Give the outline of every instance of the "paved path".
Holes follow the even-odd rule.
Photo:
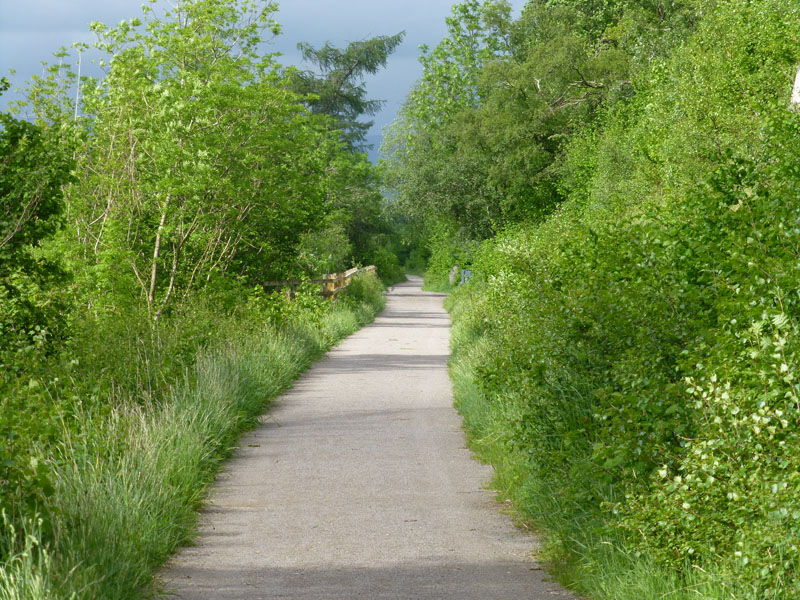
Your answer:
[[[453,403],[447,372],[449,317],[442,307],[442,295],[422,292],[417,277],[389,292],[387,308],[374,323],[348,338],[305,374],[263,419],[263,427],[245,437],[227,472],[219,476],[210,503],[202,515],[198,546],[184,549],[161,575],[168,592],[186,600],[326,599],[539,599],[572,598],[546,579],[531,557],[536,542],[513,526],[493,502],[493,494],[482,488],[492,472],[470,457]]]

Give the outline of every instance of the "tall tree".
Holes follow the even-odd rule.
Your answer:
[[[215,276],[233,271],[256,281],[285,276],[301,232],[314,224],[324,211],[325,164],[338,141],[304,107],[282,78],[272,55],[263,55],[259,47],[265,31],[277,31],[274,3],[251,0],[184,0],[160,15],[145,5],[145,16],[111,28],[96,22],[91,27],[98,37],[97,48],[108,55],[106,77],[100,81],[83,81],[82,107],[85,138],[78,155],[78,181],[68,193],[71,225],[100,289],[126,290],[115,298],[140,296],[154,320],[176,300]]]
[[[384,101],[367,99],[364,79],[366,75],[376,73],[386,65],[389,56],[403,40],[405,31],[392,36],[379,36],[366,40],[349,43],[345,49],[334,48],[328,41],[318,49],[307,43],[299,43],[298,47],[304,59],[315,67],[316,71],[297,71],[293,73],[292,86],[293,90],[307,97],[307,102],[313,114],[329,115],[333,120],[335,127],[341,130],[343,140],[351,150],[365,150],[366,133],[373,123],[358,121],[361,116],[372,116],[380,110]]]
[[[480,157],[480,152],[460,153],[459,148],[463,140],[473,147],[481,144],[481,138],[473,138],[476,129],[471,115],[480,105],[488,90],[481,89],[481,73],[486,65],[507,55],[510,47],[511,9],[507,0],[468,0],[455,5],[447,22],[448,34],[433,50],[423,46],[421,59],[423,75],[408,97],[398,120],[392,125],[382,148],[387,164],[387,185],[406,212],[431,225],[440,219],[453,220],[471,237],[484,238],[493,235],[498,212],[492,205],[495,191],[485,186],[487,162]]]

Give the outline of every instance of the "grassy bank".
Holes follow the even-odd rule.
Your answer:
[[[29,517],[17,521],[16,532],[7,523],[4,544],[12,549],[0,572],[0,599],[89,598],[140,598],[151,582],[153,571],[182,543],[190,538],[197,510],[219,465],[232,451],[240,434],[254,425],[269,403],[330,346],[371,320],[384,304],[379,281],[366,275],[353,282],[334,305],[303,294],[293,303],[260,298],[235,318],[222,319],[195,356],[168,384],[145,389],[137,396],[108,399],[111,409],[97,412],[74,404],[69,414],[61,413],[63,427],[58,441],[31,446],[32,456],[46,465],[51,488],[40,506],[43,520],[37,523]]]

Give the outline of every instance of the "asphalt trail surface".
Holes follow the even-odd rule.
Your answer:
[[[182,550],[160,575],[166,595],[189,600],[326,599],[534,599],[573,598],[548,579],[532,557],[536,540],[514,526],[485,488],[492,470],[476,461],[466,447],[460,419],[454,410],[447,369],[450,318],[442,307],[443,295],[423,292],[417,277],[389,291],[387,309],[371,324],[341,343],[298,380],[263,419],[263,425],[243,439],[239,450],[218,479],[207,506],[201,515],[198,545]]]

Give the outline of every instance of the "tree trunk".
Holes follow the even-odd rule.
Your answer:
[[[162,235],[166,220],[171,196],[168,194],[166,198],[156,236],[152,263],[150,285],[147,299],[149,312],[152,313],[155,302],[155,296],[157,279],[158,265]]]

